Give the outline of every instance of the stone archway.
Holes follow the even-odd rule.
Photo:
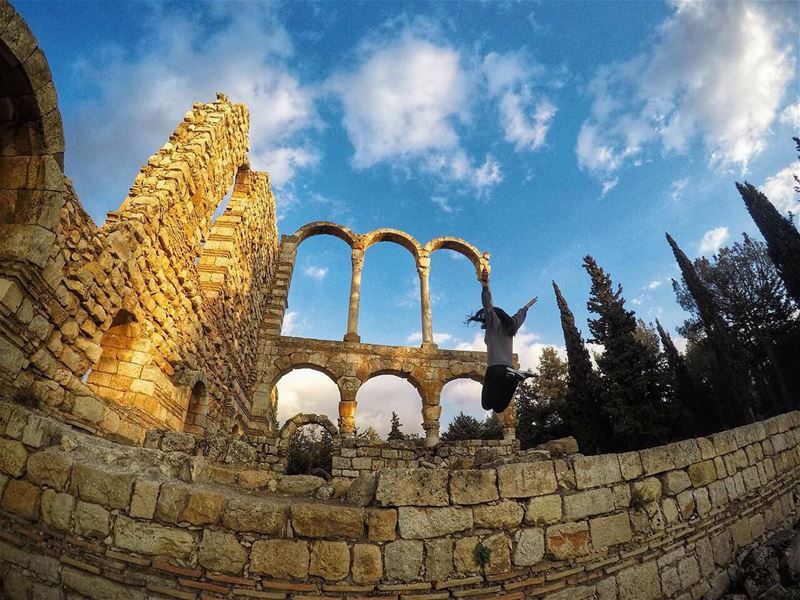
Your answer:
[[[279,448],[286,448],[292,436],[300,427],[308,425],[318,425],[324,429],[336,440],[339,436],[339,431],[327,415],[324,415],[300,413],[287,420],[281,428],[278,435],[278,442]]]

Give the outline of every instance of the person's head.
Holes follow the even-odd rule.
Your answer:
[[[500,321],[502,329],[510,337],[515,336],[517,329],[516,324],[512,317],[502,309],[498,307],[493,307],[494,313]],[[486,315],[485,310],[482,308],[473,314],[468,316],[464,323],[468,325],[474,322],[480,323],[482,329],[486,329]]]

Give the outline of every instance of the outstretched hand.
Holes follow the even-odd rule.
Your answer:
[[[489,274],[488,269],[484,267],[481,272],[479,279],[482,285],[488,285],[489,281]]]
[[[528,309],[535,304],[538,300],[538,296],[532,299],[526,304],[525,308]]]

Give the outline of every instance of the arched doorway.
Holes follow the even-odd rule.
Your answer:
[[[421,417],[422,398],[418,389],[406,378],[400,374],[377,374],[367,380],[359,389],[357,395],[356,423],[358,435],[364,437],[372,436],[372,430],[381,439],[386,440],[391,427],[392,412],[396,413],[402,425],[401,431],[407,439],[415,439],[424,437]]]

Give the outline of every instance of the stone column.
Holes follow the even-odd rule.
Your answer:
[[[339,432],[342,437],[353,438],[355,435],[355,412],[357,407],[356,396],[361,383],[356,377],[344,377],[339,380],[338,385],[340,391],[339,414],[338,424]]]
[[[351,288],[350,292],[348,316],[347,332],[344,337],[344,341],[349,342],[360,342],[360,337],[358,333],[358,321],[360,301],[360,295],[361,277],[364,261],[364,249],[354,246],[352,250],[351,258],[352,264]]]
[[[431,307],[429,285],[430,259],[429,254],[425,253],[420,255],[417,266],[420,279],[421,314],[422,330],[422,346],[436,347],[433,340]]]
[[[422,426],[425,432],[426,438],[426,447],[434,447],[439,443],[440,425],[440,418],[442,410],[441,405],[429,405],[423,407],[423,421]]]
[[[515,403],[513,400],[508,408],[498,416],[503,430],[503,439],[509,441],[514,440],[516,436],[516,426],[517,420]]]

